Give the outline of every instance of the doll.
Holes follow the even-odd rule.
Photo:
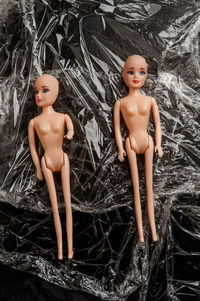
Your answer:
[[[61,176],[63,192],[66,209],[66,230],[67,234],[68,256],[70,260],[73,256],[73,246],[72,231],[73,233],[71,204],[70,187],[69,160],[67,154],[63,152],[62,146],[63,138],[72,139],[74,134],[73,124],[69,116],[65,114],[55,112],[52,106],[56,100],[59,89],[59,84],[56,78],[47,74],[43,74],[35,81],[35,100],[38,107],[42,109],[41,114],[29,121],[28,134],[31,155],[35,166],[38,180],[42,180],[44,175],[47,185],[51,203],[57,240],[58,256],[59,261],[63,259],[62,230],[58,207],[56,191],[53,174],[53,172],[61,172]],[[35,131],[44,150],[44,154],[41,160],[41,165],[37,152],[35,142]],[[67,135],[64,135],[65,131],[65,127],[67,127]]]
[[[161,145],[161,139],[162,137],[158,107],[154,98],[141,94],[140,89],[144,84],[147,76],[147,64],[145,59],[138,55],[132,55],[126,60],[122,74],[122,76],[126,85],[129,89],[128,95],[116,101],[114,108],[114,118],[115,136],[118,149],[118,159],[122,162],[127,153],[130,166],[134,193],[134,202],[137,226],[138,230],[139,241],[144,243],[144,238],[142,220],[141,204],[140,197],[137,161],[136,154],[144,154],[145,158],[145,171],[147,200],[147,206],[149,219],[152,235],[152,240],[157,242],[157,237],[154,213],[152,182],[152,166],[154,146],[152,137],[148,133],[147,129],[148,125],[150,112],[152,109],[155,126],[155,142],[156,140],[155,152],[158,152],[159,157],[162,157],[163,153]],[[120,112],[122,116],[130,135],[126,139],[125,144],[125,148],[124,150],[120,127]]]

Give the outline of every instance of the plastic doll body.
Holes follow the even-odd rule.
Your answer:
[[[57,79],[50,75],[44,74],[37,79],[35,83],[35,98],[37,106],[42,108],[41,114],[30,121],[28,131],[30,149],[32,158],[36,168],[38,179],[42,180],[44,175],[47,185],[51,202],[57,239],[58,253],[58,259],[63,259],[62,232],[57,200],[56,190],[54,181],[53,172],[61,172],[61,176],[63,192],[66,209],[66,225],[68,248],[68,258],[72,258],[73,254],[72,231],[73,231],[70,189],[69,160],[67,154],[64,153],[62,148],[63,138],[72,139],[74,133],[72,121],[68,115],[55,112],[52,107],[57,97],[59,86]],[[41,160],[41,165],[40,163],[35,144],[35,132],[36,132],[44,150],[44,155]],[[66,126],[68,131],[66,136],[64,136]]]
[[[158,155],[161,157],[163,153],[161,146],[161,132],[159,112],[155,99],[149,96],[142,95],[139,89],[144,85],[147,75],[147,65],[145,60],[142,56],[134,55],[127,59],[122,75],[125,82],[129,89],[129,92],[127,96],[117,101],[114,108],[114,117],[115,135],[118,148],[118,159],[123,162],[125,154],[127,154],[130,166],[134,193],[134,201],[139,240],[140,242],[144,242],[143,228],[142,223],[142,216],[139,186],[139,180],[136,154],[144,154],[145,158],[145,175],[146,179],[147,201],[148,214],[149,218],[153,241],[157,241],[157,236],[155,223],[153,199],[152,178],[152,163],[153,159],[154,145],[152,137],[148,133],[147,131],[150,113],[152,109],[155,125],[155,132],[156,144],[155,151],[158,151]],[[124,148],[120,128],[120,112],[129,131],[129,135],[126,139],[125,144],[126,152]]]

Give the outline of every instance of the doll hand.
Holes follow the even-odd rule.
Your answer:
[[[66,135],[63,137],[69,139],[67,140],[72,140],[73,138],[74,133],[72,132],[68,132],[67,135]]]
[[[163,155],[163,151],[161,146],[155,146],[155,152],[158,152],[159,157],[162,157]]]
[[[122,163],[124,160],[124,156],[126,156],[126,153],[124,149],[123,150],[118,152],[118,158]]]
[[[37,177],[39,180],[43,180],[43,177],[41,168],[39,168],[38,167],[37,171],[36,175],[37,173]]]

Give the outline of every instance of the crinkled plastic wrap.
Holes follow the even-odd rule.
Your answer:
[[[0,123],[1,127],[0,154],[0,261],[13,268],[35,274],[50,282],[69,289],[87,292],[104,300],[163,300],[165,295],[171,300],[196,300],[200,293],[199,272],[199,248],[200,232],[199,207],[200,173],[199,113],[200,109],[199,86],[199,49],[200,9],[198,0],[123,1],[117,0],[98,1],[54,0],[11,0],[1,2],[0,71]],[[154,182],[155,212],[159,243],[152,245],[147,213],[143,158],[138,158],[145,237],[145,244],[138,243],[130,170],[127,159],[122,164],[118,160],[113,128],[113,107],[116,100],[127,93],[121,77],[124,61],[130,54],[139,54],[145,57],[149,66],[149,75],[143,91],[157,100],[161,116],[164,156],[160,159],[154,156]],[[75,127],[75,135],[73,141],[64,141],[64,149],[69,155],[71,167],[71,184],[74,227],[74,259],[70,262],[57,262],[57,249],[52,214],[46,183],[37,181],[28,143],[27,128],[29,120],[40,113],[34,102],[34,81],[43,71],[59,78],[60,92],[54,110],[69,114]],[[65,229],[65,213],[60,176],[55,176],[63,229]],[[154,138],[154,128],[152,117],[148,129]],[[67,257],[66,235],[63,230],[65,257]],[[43,149],[38,145],[40,157]]]

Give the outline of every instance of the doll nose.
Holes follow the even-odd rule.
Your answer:
[[[36,96],[38,97],[36,98],[39,98],[41,97],[41,92],[39,90]]]

